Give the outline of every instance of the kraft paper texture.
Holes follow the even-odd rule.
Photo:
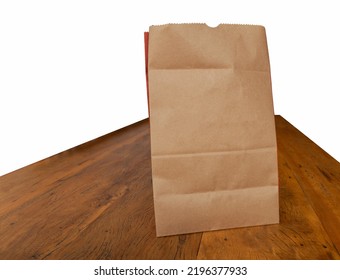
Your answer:
[[[161,236],[213,230],[279,223],[277,151],[269,58],[265,30],[262,26],[222,24],[213,29],[204,24],[170,24],[150,27],[148,41],[148,79],[153,189],[157,236]]]

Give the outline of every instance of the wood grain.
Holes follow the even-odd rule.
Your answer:
[[[278,118],[277,123],[278,145],[280,146],[280,150],[285,151],[284,157],[288,165],[291,169],[298,183],[335,246],[338,252],[340,252],[340,164],[333,158],[325,152],[313,142],[282,118]]]
[[[340,237],[338,233],[340,226],[340,164],[331,157],[280,116],[276,116],[280,186],[280,225],[253,227],[156,238],[153,204],[149,132],[148,120],[142,121],[16,171],[0,177],[0,259],[212,259],[339,259]]]

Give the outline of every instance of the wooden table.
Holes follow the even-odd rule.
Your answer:
[[[340,259],[340,164],[280,116],[276,116],[280,186],[280,224],[156,238],[152,193],[149,130],[147,119],[19,170],[0,177],[0,259],[7,259]]]

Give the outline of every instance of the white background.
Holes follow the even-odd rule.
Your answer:
[[[143,32],[147,30],[149,25],[173,22],[204,22],[214,26],[220,23],[247,23],[264,25],[266,29],[271,63],[275,113],[284,117],[340,162],[339,106],[340,80],[340,46],[339,33],[340,19],[337,1],[241,1],[219,1],[215,0],[195,1],[176,0],[166,1],[78,1],[70,0],[46,1],[13,1],[0,1],[0,175],[7,173],[147,117],[146,89],[144,71],[144,51]]]
[[[324,261],[320,260],[298,261],[293,261],[285,260],[281,261],[255,260],[216,260],[212,261],[206,260],[201,260],[197,261],[193,260],[171,260],[167,261],[163,260],[101,260],[83,261],[79,260],[69,261],[52,260],[8,261],[0,261],[0,276],[7,280],[26,279],[39,280],[43,280],[47,279],[52,280],[69,279],[84,280],[133,279],[144,280],[178,280],[189,279],[202,280],[206,279],[223,280],[227,279],[252,280],[263,280],[312,279],[317,279],[338,280],[340,271],[339,261]],[[140,276],[118,275],[94,275],[94,270],[100,267],[109,271],[111,268],[128,269],[148,269],[150,265],[156,274],[159,269],[178,269],[178,276],[163,276],[159,275],[155,276],[146,275]],[[247,275],[223,275],[227,270],[223,269],[222,275],[194,275],[187,275],[190,271],[189,267],[202,267],[206,268],[217,267],[247,267]]]

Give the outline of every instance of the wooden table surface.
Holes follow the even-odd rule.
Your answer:
[[[280,191],[280,224],[276,225],[252,227],[156,238],[153,205],[151,173],[149,129],[147,119],[16,171],[0,177],[0,259],[340,259],[340,164],[280,116],[276,116]]]

